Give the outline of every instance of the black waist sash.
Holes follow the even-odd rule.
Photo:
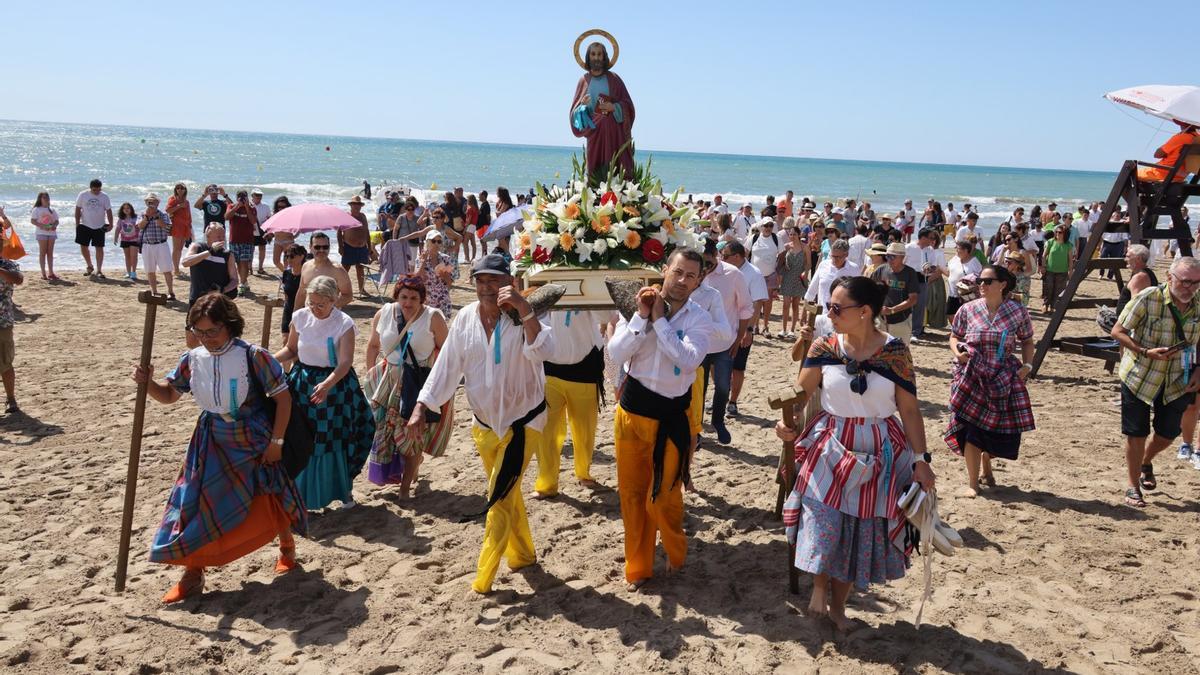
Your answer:
[[[524,456],[525,434],[525,426],[547,408],[545,399],[511,425],[512,434],[508,443],[504,448],[494,488],[483,510],[477,513],[464,515],[458,522],[468,522],[486,514],[496,503],[505,498],[520,479]],[[476,416],[475,422],[486,429],[493,430]]]
[[[679,455],[679,470],[670,485],[672,489],[679,480],[690,481],[689,467],[690,463],[691,431],[687,415],[691,399],[691,387],[681,396],[674,398],[663,396],[649,389],[632,376],[626,376],[619,404],[626,412],[658,421],[659,425],[656,433],[653,454],[653,480],[651,497],[653,502],[659,494],[663,478],[666,440],[670,439],[676,445]]]
[[[605,365],[603,353],[599,347],[593,347],[591,351],[579,362],[572,364],[562,364],[552,363],[548,361],[544,362],[544,371],[546,376],[559,378],[566,381],[582,383],[594,383],[597,388],[598,401],[603,403],[605,398],[605,383],[604,379],[605,371]]]

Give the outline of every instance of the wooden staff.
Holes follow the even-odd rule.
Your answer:
[[[284,305],[283,299],[278,297],[257,297],[256,302],[264,307],[264,315],[261,342],[260,344],[263,349],[269,349],[270,336],[272,332],[271,328],[273,308],[280,307]]]
[[[138,384],[136,398],[125,491],[115,583],[116,592],[124,592],[130,544],[135,497],[149,378],[145,382]],[[149,291],[143,291],[138,294],[138,301],[146,305],[140,365],[144,369],[148,370],[151,361],[157,308],[168,303],[166,296],[153,294]]]
[[[796,383],[786,389],[778,391],[768,399],[770,409],[781,411],[781,420],[785,427],[798,428],[796,412],[800,409],[800,417],[804,422],[802,408],[806,404],[808,395],[800,388],[798,375]],[[784,503],[795,482],[794,455],[794,442],[782,441],[776,476],[776,481],[779,485],[774,516],[781,520]],[[799,574],[794,564],[795,547],[789,544],[787,561],[789,581],[789,589],[792,594],[799,594]],[[814,329],[817,310],[815,306],[803,303],[802,319],[810,331]],[[809,348],[812,340],[803,340],[800,345],[801,363]]]

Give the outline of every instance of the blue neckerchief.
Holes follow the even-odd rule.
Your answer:
[[[681,369],[676,365],[674,368],[674,374],[678,377],[681,373]],[[684,334],[682,330],[677,330],[677,337],[682,341]]]
[[[328,358],[330,363],[330,367],[337,367],[337,356],[334,338],[330,337],[327,340],[327,344]]]
[[[997,361],[1003,361],[1005,354],[1006,341],[1009,330],[1005,328],[1001,333],[996,355]]]
[[[494,363],[497,365],[501,364],[501,321],[498,319],[494,329],[493,341]]]
[[[565,323],[565,327],[570,327],[572,314],[578,314],[580,310],[567,310],[566,313]]]
[[[235,377],[229,379],[229,415],[236,418],[238,407],[237,403],[238,385],[238,379]]]

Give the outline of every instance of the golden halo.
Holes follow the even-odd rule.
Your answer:
[[[599,29],[591,29],[581,34],[575,42],[573,51],[577,62],[584,70],[588,70],[588,66],[584,59],[580,56],[579,50],[580,46],[585,39],[590,36],[599,36],[605,38],[612,45],[612,52],[609,67],[615,66],[619,55],[619,45],[613,36],[606,31]]]

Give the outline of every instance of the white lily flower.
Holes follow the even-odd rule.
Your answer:
[[[638,203],[644,195],[640,190],[637,184],[630,181],[631,182],[626,182],[622,195],[622,201],[625,203]]]
[[[593,253],[594,244],[579,239],[576,243],[575,250],[581,262],[585,262],[589,261]]]
[[[547,233],[544,232],[537,235],[533,238],[534,245],[542,248],[548,251],[553,251],[559,244],[559,237],[557,234]]]
[[[624,241],[627,234],[630,229],[628,223],[614,222],[610,230],[610,235],[615,238],[615,241]]]
[[[665,246],[668,244],[668,240],[670,235],[664,230],[660,230],[649,235],[649,238],[657,240]]]
[[[643,226],[641,222],[641,216],[637,217],[634,217],[624,222],[624,224],[628,229],[639,230],[643,229]]]
[[[652,211],[650,215],[645,218],[645,222],[651,224],[663,221],[669,218],[670,214],[666,208],[660,206],[657,210]]]

